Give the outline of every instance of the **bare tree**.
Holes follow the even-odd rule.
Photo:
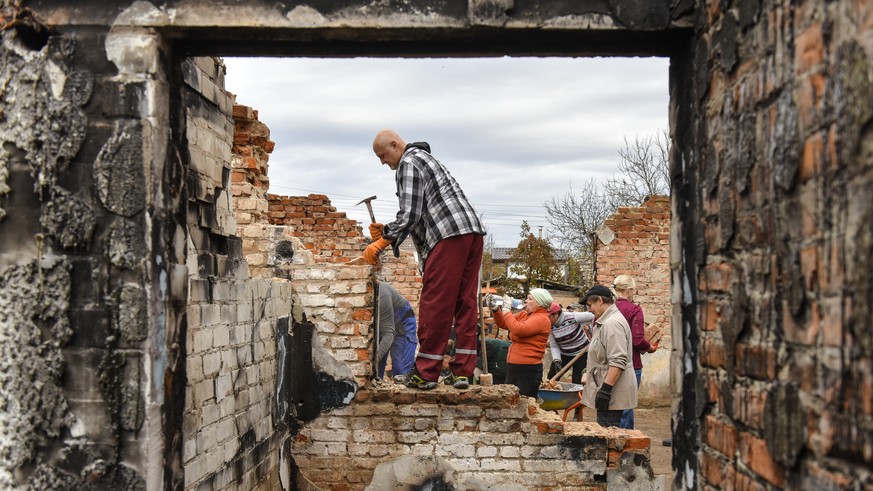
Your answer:
[[[597,228],[615,210],[602,193],[596,180],[592,178],[576,190],[570,189],[563,195],[559,197],[553,197],[542,204],[546,210],[547,220],[550,226],[550,236],[564,249],[576,252],[586,250],[590,250],[592,237]]]
[[[605,187],[605,194],[615,209],[621,206],[638,206],[642,204],[646,197],[653,195],[670,195],[669,162],[670,139],[666,130],[662,130],[654,135],[643,137],[636,136],[631,142],[625,137],[623,147],[618,149],[620,160],[618,165],[620,171],[618,175],[608,178]]]
[[[572,188],[561,197],[553,197],[542,205],[546,208],[547,220],[550,226],[549,233],[563,249],[568,251],[572,258],[570,265],[574,269],[569,276],[579,285],[588,286],[593,280],[593,238],[597,229],[615,209],[599,190],[595,179],[591,178],[574,192]]]
[[[571,189],[562,196],[552,198],[544,203],[550,228],[550,234],[562,248],[571,252],[579,268],[578,285],[587,286],[593,279],[593,236],[605,219],[622,206],[638,206],[650,195],[670,195],[669,166],[670,139],[665,129],[655,135],[642,138],[636,137],[631,143],[626,136],[623,147],[619,149],[619,173],[609,178],[603,187],[593,178],[583,184],[581,188]]]

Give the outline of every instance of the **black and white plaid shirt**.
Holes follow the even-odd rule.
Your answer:
[[[446,168],[429,153],[429,145],[425,143],[412,143],[407,146],[396,170],[395,177],[400,210],[395,221],[385,226],[383,236],[394,240],[393,245],[395,256],[399,256],[399,246],[407,237],[411,236],[423,264],[428,254],[439,241],[449,237],[473,233],[485,235],[486,231],[474,209],[455,180]]]

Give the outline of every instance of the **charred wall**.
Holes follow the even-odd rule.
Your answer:
[[[137,488],[146,485],[146,454],[155,447],[162,454],[160,413],[163,409],[164,375],[173,371],[171,361],[147,374],[153,353],[167,351],[160,341],[175,342],[170,336],[159,339],[150,320],[182,295],[185,287],[167,276],[177,257],[168,245],[166,231],[147,226],[147,217],[165,213],[169,224],[176,212],[165,208],[173,193],[160,203],[145,192],[148,186],[161,190],[178,168],[163,160],[157,169],[143,152],[149,130],[141,119],[149,85],[136,77],[123,79],[106,52],[106,27],[63,32],[41,25],[37,19],[4,3],[0,57],[0,278],[0,331],[3,365],[0,392],[3,433],[0,466],[0,486],[9,487],[71,488],[84,486]],[[149,295],[156,270],[164,271],[163,299]],[[150,168],[154,182],[145,177]],[[171,314],[167,322],[179,320]]]
[[[188,476],[183,427],[188,396],[192,304],[211,313],[261,307],[243,294],[213,300],[241,282],[244,269],[226,261],[235,253],[218,215],[203,212],[217,196],[188,185],[189,170],[197,164],[188,151],[182,61],[192,54],[355,56],[670,55],[672,212],[671,243],[676,486],[689,487],[860,487],[870,484],[873,414],[870,345],[871,186],[871,7],[867,3],[814,1],[610,2],[493,1],[405,2],[327,2],[319,9],[299,3],[231,2],[78,2],[3,2],[0,84],[0,302],[4,356],[3,411],[14,406],[31,417],[2,428],[8,442],[0,460],[2,484],[65,487],[85,485],[183,487]],[[296,247],[293,261],[275,262],[279,276],[313,289],[306,305],[317,330],[347,356],[356,381],[367,378],[368,274],[315,266],[292,236],[274,225],[248,231]],[[211,232],[202,265],[219,274],[201,273],[200,253],[192,264],[193,228]],[[266,448],[245,430],[246,448]],[[268,344],[252,336],[244,351]],[[257,286],[260,300],[275,286]],[[330,282],[349,280],[335,293]]]

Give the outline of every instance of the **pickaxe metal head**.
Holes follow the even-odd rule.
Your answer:
[[[372,207],[371,202],[373,200],[377,199],[377,198],[376,194],[372,196],[364,199],[357,203],[356,204],[355,206],[359,205],[362,203],[366,203],[367,208],[372,221],[372,223],[376,223],[376,221]]]

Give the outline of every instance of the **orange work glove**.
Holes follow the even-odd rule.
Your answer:
[[[367,246],[363,253],[363,257],[369,264],[374,265],[377,263],[378,255],[387,248],[390,244],[385,238],[380,238]]]
[[[369,226],[369,230],[372,240],[376,241],[382,238],[382,234],[384,227],[384,225],[380,223],[371,223]]]

